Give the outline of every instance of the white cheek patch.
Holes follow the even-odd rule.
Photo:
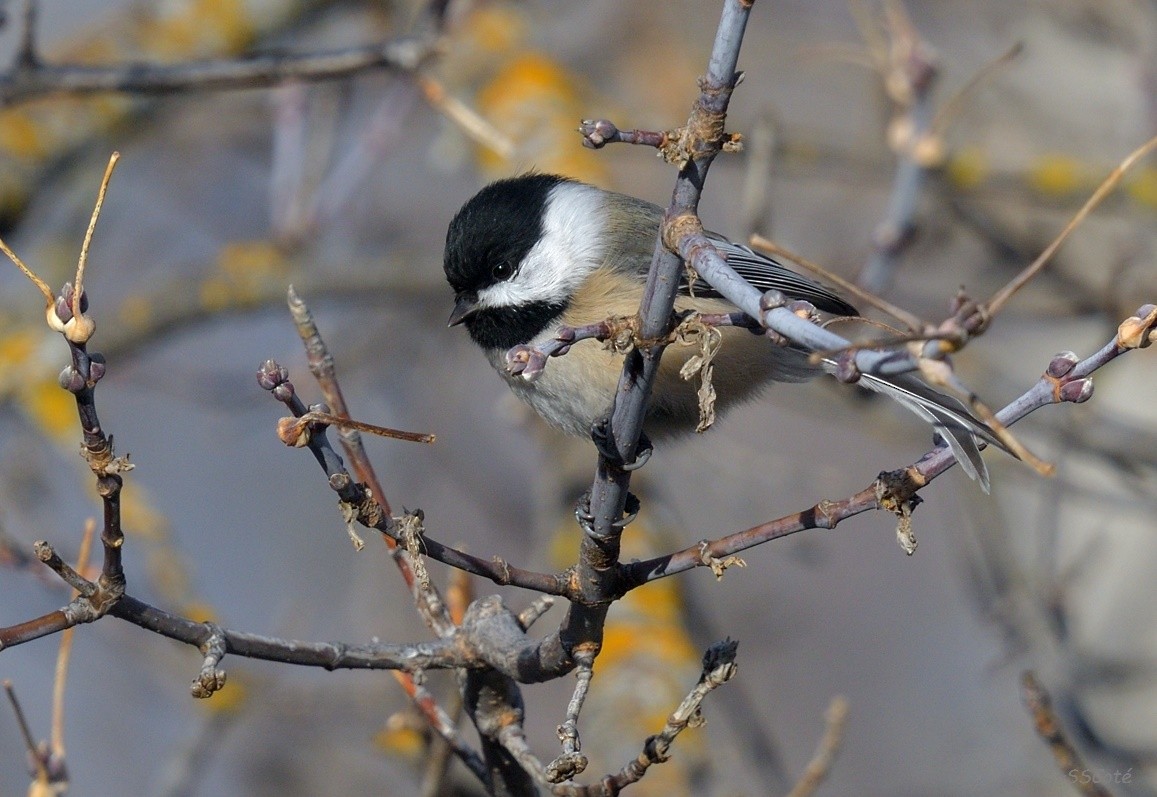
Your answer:
[[[551,190],[544,215],[542,237],[530,250],[512,279],[488,287],[479,292],[479,307],[507,307],[539,302],[557,302],[569,299],[586,277],[600,265],[603,259],[604,199],[601,191],[591,186],[575,183],[562,183]]]

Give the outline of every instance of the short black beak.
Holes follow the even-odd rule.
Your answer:
[[[477,309],[477,297],[471,294],[464,294],[458,296],[453,310],[448,320],[448,326],[452,327],[462,323]]]

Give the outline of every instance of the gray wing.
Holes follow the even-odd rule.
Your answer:
[[[787,268],[771,258],[755,252],[748,247],[732,242],[717,234],[708,232],[707,236],[726,258],[729,266],[761,292],[774,289],[782,292],[791,300],[806,300],[820,310],[837,315],[848,316],[858,315],[856,308],[822,285]],[[699,297],[724,298],[703,279],[695,279],[694,294]],[[684,295],[689,295],[690,289],[685,277],[680,286],[680,292]]]

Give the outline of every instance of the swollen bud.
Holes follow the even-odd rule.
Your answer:
[[[1092,397],[1094,390],[1093,379],[1085,378],[1071,381],[1061,386],[1059,390],[1059,397],[1064,401],[1075,403],[1082,403]]]
[[[1064,351],[1055,355],[1048,367],[1046,372],[1048,376],[1055,379],[1067,375],[1080,360],[1079,356],[1075,353],[1071,351]]]

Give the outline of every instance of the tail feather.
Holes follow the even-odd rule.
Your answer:
[[[859,384],[893,399],[935,427],[952,452],[964,472],[981,486],[986,494],[990,491],[989,473],[979,450],[978,440],[1008,451],[1007,447],[996,437],[984,422],[977,418],[958,400],[933,389],[913,376],[904,374],[884,378],[876,375],[863,374]],[[834,367],[834,363],[826,360],[825,365]]]

